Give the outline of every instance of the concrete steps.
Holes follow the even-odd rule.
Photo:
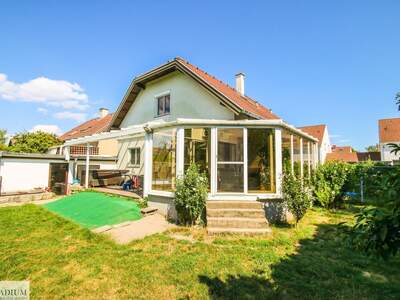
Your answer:
[[[228,233],[245,234],[265,234],[270,232],[267,219],[265,218],[265,214],[262,203],[255,201],[207,201],[207,229],[210,234]]]

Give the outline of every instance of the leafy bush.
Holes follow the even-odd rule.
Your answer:
[[[177,181],[175,196],[175,206],[177,211],[179,223],[187,225],[192,225],[199,221],[200,217],[204,214],[208,190],[208,181],[206,175],[200,173],[196,164],[192,163],[187,170],[183,178],[179,178]]]
[[[400,248],[400,205],[397,205],[396,207],[390,210],[383,208],[367,208],[362,210],[356,217],[356,223],[351,231],[350,237],[350,241],[353,246],[369,255],[375,255],[384,259],[387,259],[391,256],[395,256]]]
[[[356,217],[356,223],[351,230],[350,237],[350,242],[354,247],[363,251],[368,255],[372,254],[382,258],[387,259],[391,256],[395,256],[400,248],[400,167],[392,167],[390,168],[384,168],[385,172],[380,178],[378,189],[380,195],[386,199],[383,207],[367,208],[363,209]]]
[[[312,195],[311,188],[308,181],[304,180],[303,182],[290,173],[283,173],[282,184],[282,189],[284,202],[286,203],[288,209],[293,215],[295,219],[297,227],[298,222],[302,219],[311,205],[312,201]]]
[[[26,132],[18,134],[14,136],[12,146],[8,147],[8,151],[16,152],[33,153],[45,153],[50,147],[62,144],[62,143],[55,134],[52,134],[40,131],[35,132]]]
[[[328,162],[318,167],[313,176],[313,190],[316,197],[317,202],[323,207],[328,208],[335,208],[340,206],[341,201],[341,197],[346,180],[352,169],[351,165],[341,162]]]

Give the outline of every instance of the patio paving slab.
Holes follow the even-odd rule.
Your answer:
[[[165,218],[165,217],[159,214],[155,214],[146,216],[139,220],[131,222],[130,224],[122,227],[117,226],[113,226],[113,228],[104,232],[106,234],[110,236],[116,243],[121,244],[126,244],[134,240],[141,239],[147,236],[163,232],[172,228],[176,227],[176,225],[169,223]]]

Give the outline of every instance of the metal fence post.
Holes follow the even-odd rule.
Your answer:
[[[363,204],[364,200],[364,181],[362,176],[360,179],[360,191],[361,201]]]

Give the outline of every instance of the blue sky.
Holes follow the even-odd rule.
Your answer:
[[[56,125],[64,132],[82,120],[94,117],[99,107],[106,107],[115,110],[134,76],[179,55],[233,86],[235,73],[242,70],[246,75],[246,93],[271,109],[288,122],[297,126],[323,123],[327,124],[334,143],[341,145],[350,144],[359,150],[378,141],[377,121],[381,118],[399,117],[394,101],[395,92],[400,91],[400,33],[400,1],[172,1],[47,1],[0,1],[0,128],[5,128],[10,132],[29,130],[38,125]]]

